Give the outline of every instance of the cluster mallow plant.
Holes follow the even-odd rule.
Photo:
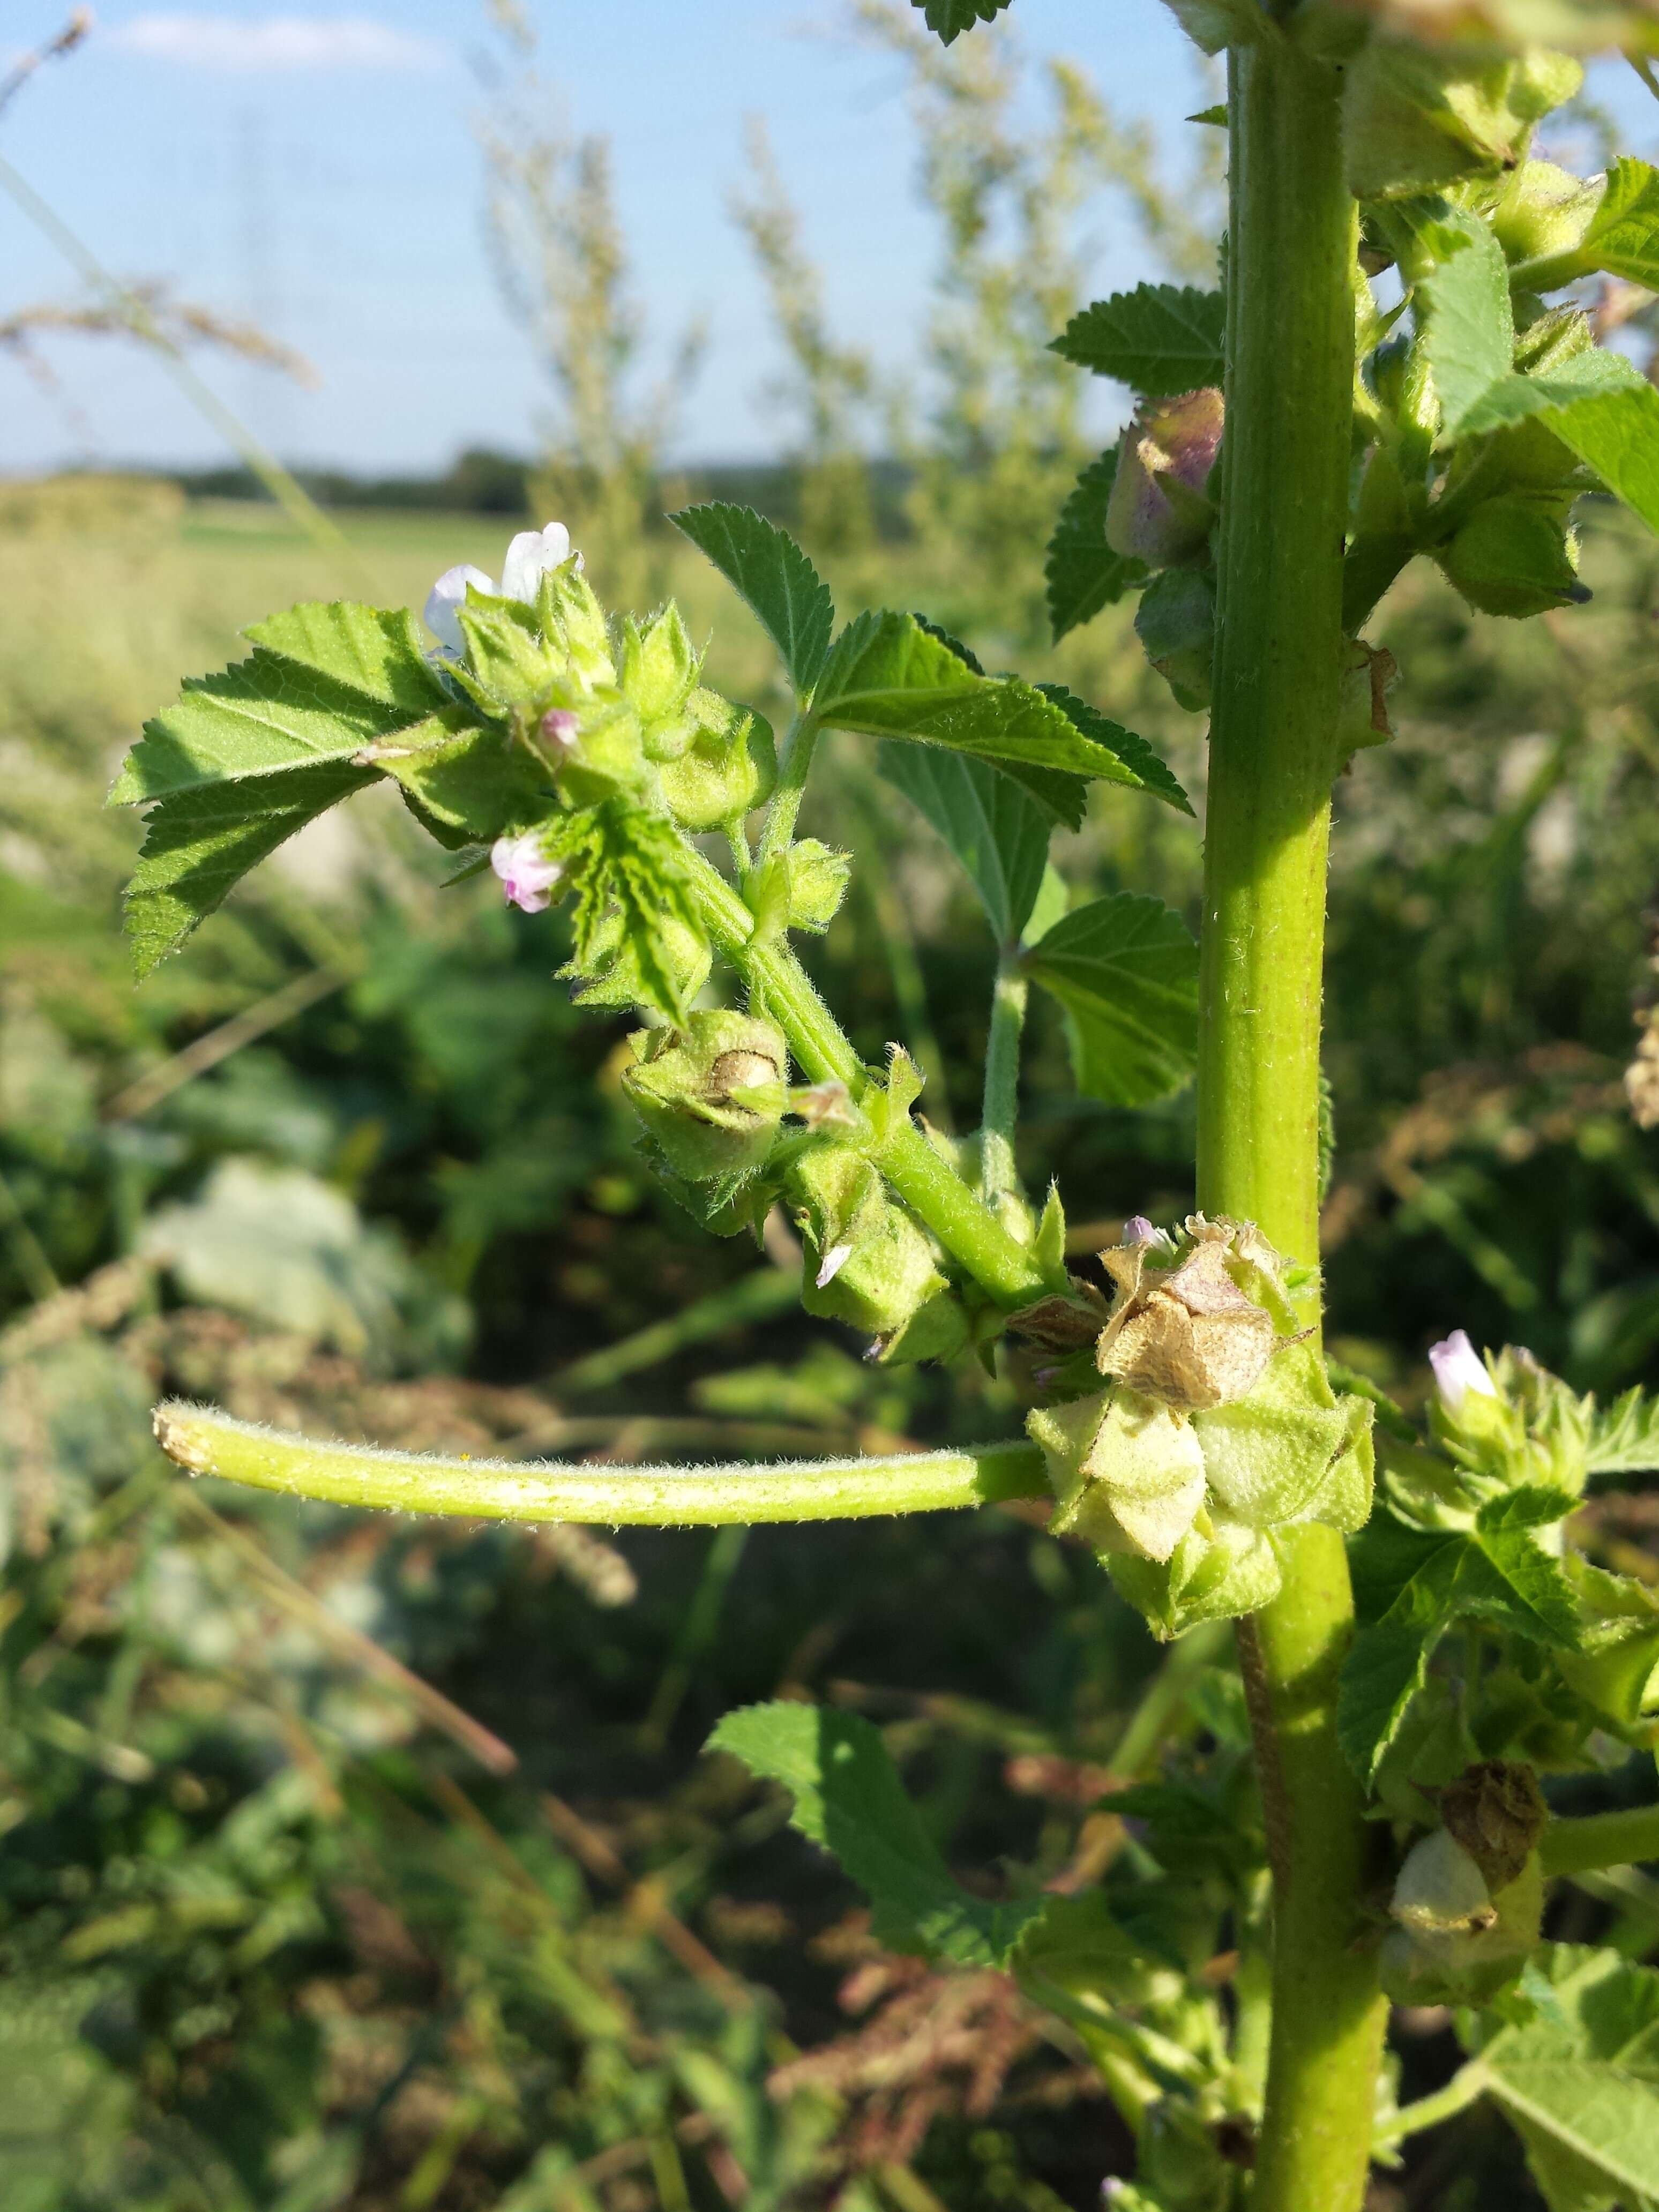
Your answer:
[[[1655,0],[1170,0],[1198,46],[1225,55],[1231,179],[1231,217],[1212,289],[1146,286],[1088,307],[1054,342],[1066,358],[1136,392],[1134,421],[1066,503],[1048,561],[1056,635],[1133,592],[1141,642],[1182,700],[1210,714],[1202,933],[1133,891],[1075,903],[1048,858],[1054,829],[1080,823],[1095,784],[1190,815],[1187,795],[1152,747],[1064,689],[984,672],[963,646],[911,612],[836,613],[805,552],[752,512],[706,504],[674,517],[769,634],[793,703],[787,732],[709,689],[679,613],[607,614],[557,524],[514,539],[500,579],[452,569],[415,617],[351,604],[301,605],[254,626],[248,659],[189,685],[131,752],[113,798],[149,810],[128,915],[141,972],[179,943],[243,873],[321,810],[386,777],[436,841],[529,914],[562,908],[574,998],[638,1019],[625,1083],[649,1166],[698,1222],[738,1237],[780,1206],[800,1233],[806,1310],[861,1332],[883,1362],[1002,1360],[1032,1395],[1026,1443],[814,1464],[617,1469],[413,1458],[261,1431],[197,1407],[164,1405],[156,1432],[180,1466],[293,1494],[436,1514],[672,1525],[882,1516],[1040,1498],[1163,1639],[1234,1620],[1253,1746],[1116,1796],[1144,1842],[1084,1893],[959,1887],[911,1810],[875,1731],[847,1713],[789,1703],[729,1715],[714,1741],[793,1793],[796,1820],[870,1891],[885,1939],[944,1962],[1006,1970],[1090,2058],[1139,2144],[1139,2177],[1110,2185],[1119,2212],[1351,2212],[1405,2139],[1483,2097],[1511,2119],[1553,2212],[1659,2204],[1659,1977],[1618,1951],[1542,1941],[1552,1882],[1659,1856],[1651,1753],[1659,1705],[1659,1605],[1644,1584],[1592,1565],[1572,1534],[1587,1491],[1659,1463],[1659,1419],[1638,1396],[1601,1409],[1513,1348],[1480,1357],[1461,1334],[1438,1347],[1426,1430],[1322,1355],[1319,1264],[1321,964],[1331,785],[1359,750],[1388,741],[1394,665],[1364,629],[1394,579],[1425,558],[1479,611],[1519,620],[1578,602],[1577,502],[1612,495],[1659,526],[1659,392],[1597,333],[1599,280],[1659,287],[1659,172],[1632,158],[1581,178],[1538,151],[1540,126],[1579,92],[1585,53],[1622,51],[1651,86]],[[854,858],[795,833],[803,791],[836,745],[869,744],[969,872],[1000,948],[976,1137],[945,1142],[917,1111],[920,1076],[902,1045],[866,1065],[802,967],[796,945],[834,916]],[[1022,1029],[1033,983],[1061,1003],[1080,1090],[1126,1105],[1197,1084],[1197,1212],[1162,1228],[1137,1218],[1090,1281],[1068,1268],[1064,1194],[1025,1190],[1015,1159]],[[1452,2007],[1468,2060],[1443,2092],[1400,2109],[1382,2043],[1389,1999]],[[1553,1778],[1620,1763],[1632,1810],[1570,1819],[1551,1813]],[[1003,0],[926,0],[947,45]]]

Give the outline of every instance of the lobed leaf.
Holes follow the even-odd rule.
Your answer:
[[[793,1826],[830,1852],[872,1899],[876,1938],[891,1948],[944,1959],[961,1966],[1001,1967],[1006,1964],[1022,1934],[1045,1910],[1040,1898],[998,1905],[975,1898],[957,1884],[911,1802],[878,1729],[860,1716],[793,1702],[777,1702],[728,1713],[709,1738],[709,1748],[729,1752],[757,1775],[784,1785],[793,1799]]]
[[[1636,1387],[1617,1401],[1606,1413],[1593,1416],[1586,1450],[1586,1474],[1591,1477],[1659,1470],[1659,1402]]]
[[[1469,417],[1493,386],[1511,376],[1516,342],[1507,265],[1496,238],[1485,224],[1470,216],[1459,222],[1449,217],[1429,227],[1438,252],[1436,266],[1419,280],[1413,293],[1424,315],[1425,343],[1443,411],[1444,435],[1454,440],[1464,431]]]
[[[1224,374],[1225,300],[1221,292],[1144,283],[1133,291],[1094,302],[1074,316],[1051,348],[1072,363],[1123,383],[1146,397],[1168,397],[1222,383]]]
[[[1012,3],[1012,0],[912,0],[912,5],[921,8],[927,27],[935,32],[944,45],[950,46],[958,35],[979,23],[989,23]]]
[[[810,694],[817,681],[830,644],[834,622],[833,598],[806,554],[788,533],[750,508],[726,502],[708,502],[682,509],[668,520],[705,554],[748,605],[775,645],[798,695]]]
[[[981,899],[998,945],[1006,946],[1019,939],[1042,889],[1053,823],[1048,813],[1020,784],[988,762],[942,750],[890,741],[880,746],[878,772],[919,809],[961,863]]]
[[[940,635],[908,614],[872,611],[847,625],[832,648],[814,694],[813,710],[823,726],[880,737],[897,737],[948,747],[1016,769],[1138,784],[1142,779],[1102,734],[1086,734],[1064,709],[1042,692],[1013,678],[981,677]],[[1116,729],[1102,717],[1101,732]]]
[[[1607,170],[1605,190],[1578,254],[1587,265],[1650,289],[1659,289],[1659,170],[1639,160],[1621,156]]]
[[[1609,2212],[1615,2204],[1631,2212],[1649,2212],[1659,2193],[1659,1972],[1629,1962],[1617,1952],[1556,1944],[1542,1947],[1532,1963],[1554,1999],[1524,2024],[1504,2026],[1487,2041],[1472,2063],[1492,2098],[1521,2134],[1534,2177],[1553,2212]]]
[[[1059,708],[1080,732],[1115,753],[1124,773],[1118,780],[1134,784],[1191,817],[1194,811],[1182,786],[1150,742],[1115,722],[1061,684],[1045,683],[1036,686],[1044,697]]]
[[[130,804],[220,782],[348,760],[367,744],[392,735],[449,704],[449,696],[423,656],[411,616],[345,603],[301,605],[255,627],[252,657],[216,675],[186,682],[179,702],[150,721],[125,763],[109,795],[112,805]]]
[[[1117,1106],[1139,1106],[1172,1094],[1192,1078],[1197,1061],[1198,949],[1184,922],[1155,898],[1125,892],[1092,902],[1066,915],[1031,947],[1024,958],[1026,973],[1059,1001],[1066,1015],[1075,1080],[1081,1093]]]
[[[1085,468],[1060,509],[1045,559],[1046,596],[1052,636],[1055,641],[1146,581],[1148,572],[1142,562],[1119,555],[1106,542],[1103,529],[1118,461],[1116,447]]]
[[[375,780],[376,770],[356,768],[347,760],[180,790],[164,798],[147,818],[145,842],[125,896],[126,926],[140,981],[217,908],[234,884],[293,834],[333,805]]]

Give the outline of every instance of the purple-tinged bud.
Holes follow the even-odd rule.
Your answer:
[[[1162,1243],[1164,1239],[1162,1234],[1146,1217],[1134,1216],[1125,1221],[1121,1240],[1122,1244],[1148,1246]]]
[[[1430,1348],[1429,1357],[1442,1406],[1455,1419],[1461,1412],[1469,1392],[1494,1398],[1498,1394],[1483,1361],[1475,1352],[1466,1331],[1461,1328]]]
[[[580,732],[580,718],[574,712],[566,709],[554,708],[547,711],[541,718],[539,731],[542,739],[556,755],[568,752],[576,744]]]
[[[1105,522],[1105,538],[1112,550],[1158,569],[1176,565],[1202,552],[1215,516],[1205,491],[1221,443],[1224,404],[1220,389],[1206,387],[1171,398],[1144,402],[1123,437]]]
[[[507,902],[528,913],[539,913],[550,906],[552,892],[565,873],[562,865],[545,853],[542,831],[534,830],[515,836],[503,836],[495,841],[490,854],[491,867],[502,884]]]

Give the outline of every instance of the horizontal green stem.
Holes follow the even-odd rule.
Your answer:
[[[1573,1874],[1659,1860],[1659,1804],[1594,1815],[1554,1820],[1546,1830],[1539,1845],[1542,1870],[1547,1876]]]
[[[964,1508],[1047,1495],[1042,1454],[1021,1441],[942,1452],[751,1466],[599,1468],[407,1453],[311,1441],[173,1401],[157,1407],[154,1427],[162,1450],[191,1474],[208,1474],[270,1492],[368,1508],[548,1524],[572,1522],[608,1526],[743,1525],[868,1517]]]

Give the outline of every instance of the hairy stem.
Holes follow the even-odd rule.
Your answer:
[[[1021,1047],[1029,994],[1029,981],[1020,967],[1018,946],[1005,950],[1000,960],[994,990],[985,1066],[981,1143],[981,1194],[988,1200],[1018,1189],[1015,1149]]]
[[[1342,180],[1338,73],[1272,31],[1230,58],[1231,237],[1225,434],[1203,919],[1199,1086],[1199,1200],[1205,1211],[1255,1219],[1280,1249],[1305,1262],[1317,1258],[1320,1015],[1327,853],[1343,654],[1342,590],[1352,422],[1354,207]],[[1352,1633],[1352,1606],[1343,1543],[1335,1531],[1309,1526],[1282,1535],[1283,1592],[1255,1623],[1266,1725],[1287,1813],[1282,1878],[1275,1883],[1272,2045],[1252,2212],[1357,2212],[1364,2188],[1382,2023],[1373,1950],[1356,1942],[1364,1845],[1359,1796],[1334,1734],[1337,1674]]]
[[[1553,1820],[1540,1842],[1540,1860],[1545,1875],[1571,1875],[1659,1860],[1659,1804],[1598,1814]]]
[[[705,926],[723,955],[763,1000],[769,1017],[781,1027],[796,1059],[811,1079],[842,1081],[856,1102],[870,1088],[871,1076],[786,940],[756,940],[753,917],[741,898],[711,865],[693,851],[687,855],[692,890]],[[964,1269],[1006,1310],[1015,1310],[1042,1297],[1047,1286],[1036,1255],[1016,1241],[913,1123],[891,1131],[882,1146],[879,1165],[890,1185]]]
[[[791,842],[818,738],[819,726],[809,709],[798,713],[783,742],[776,786],[764,821],[757,862],[763,865],[787,849]]]
[[[211,1474],[260,1489],[362,1507],[529,1522],[659,1526],[733,1525],[866,1517],[963,1508],[1048,1494],[1041,1452],[1021,1441],[944,1452],[750,1466],[599,1468],[406,1453],[309,1441],[174,1401],[157,1407],[154,1427],[162,1450],[192,1474]]]

